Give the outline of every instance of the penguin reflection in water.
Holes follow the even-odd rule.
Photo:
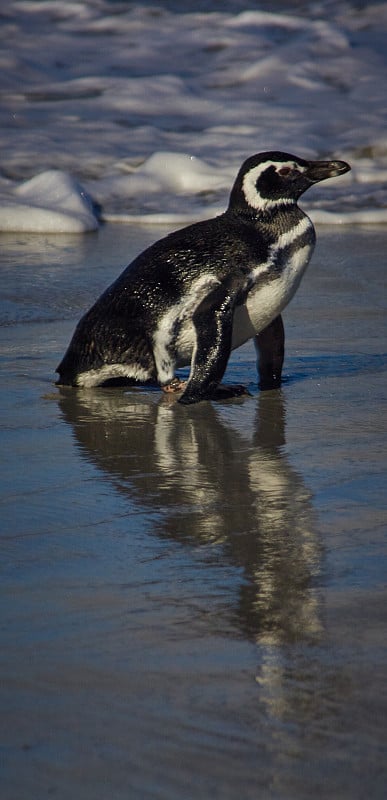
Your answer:
[[[245,391],[242,386],[220,386],[231,351],[253,337],[257,351],[260,386],[263,390],[280,386],[284,351],[284,331],[281,313],[296,291],[311,257],[315,242],[315,231],[309,218],[297,205],[298,198],[314,183],[346,173],[350,168],[345,161],[308,161],[283,152],[266,152],[248,158],[241,167],[231,192],[228,209],[218,217],[191,225],[171,234],[152,245],[136,258],[101,296],[79,322],[67,351],[57,370],[60,384],[89,388],[125,380],[134,383],[158,383],[165,392],[182,392],[179,401],[188,405],[202,400],[241,395]],[[176,369],[190,364],[189,379],[185,383],[175,376]]]

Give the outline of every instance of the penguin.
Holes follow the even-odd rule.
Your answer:
[[[181,394],[178,399],[181,404],[238,396],[245,392],[244,387],[220,385],[231,351],[253,338],[256,349],[260,388],[264,390],[278,388],[281,383],[285,339],[282,312],[294,295],[311,258],[315,243],[315,232],[312,222],[297,204],[299,197],[315,183],[346,173],[351,167],[344,161],[311,161],[284,152],[270,151],[251,156],[242,164],[232,188],[227,210],[219,216],[184,227],[159,240],[139,255],[106,290],[79,322],[65,354],[57,369],[59,376],[57,384],[88,388],[125,381],[134,384],[158,384],[164,392]],[[175,375],[176,369],[188,365],[190,369],[188,380],[183,382]]]

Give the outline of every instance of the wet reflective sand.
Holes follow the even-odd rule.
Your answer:
[[[113,389],[74,391],[53,387],[54,369],[83,310],[138,251],[164,231],[115,227],[87,237],[1,236],[2,475],[1,480],[1,666],[2,798],[13,800],[50,797],[83,800],[194,800],[208,797],[230,800],[384,797],[387,776],[386,443],[385,231],[379,228],[318,230],[318,246],[305,280],[285,316],[287,335],[286,381],[280,392],[258,393],[252,345],[234,353],[225,380],[247,384],[252,397],[185,408],[156,391]]]

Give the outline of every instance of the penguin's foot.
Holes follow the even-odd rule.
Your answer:
[[[269,374],[263,375],[261,371],[260,378],[258,386],[261,391],[265,391],[272,390],[280,388],[282,382],[281,375],[278,376],[274,374]]]
[[[246,388],[242,385],[228,385],[220,384],[215,388],[214,388],[206,394],[203,394],[199,392],[194,392],[190,394],[186,392],[179,398],[178,402],[186,405],[196,403],[207,400],[212,401],[222,401],[233,398],[245,396],[250,396],[250,394]]]
[[[174,377],[169,383],[162,386],[162,391],[166,393],[176,393],[184,391],[187,385],[187,381],[183,381],[176,377]]]
[[[244,396],[250,396],[250,394],[246,387],[238,384],[232,385],[219,384],[212,396],[211,399],[218,400],[226,400],[226,399]]]

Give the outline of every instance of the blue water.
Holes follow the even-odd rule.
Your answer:
[[[1,520],[1,767],[3,800],[39,798],[193,800],[201,798],[303,800],[312,797],[385,798],[386,683],[386,441],[385,412],[386,362],[384,272],[385,232],[379,228],[320,230],[312,265],[285,317],[287,336],[286,379],[280,392],[258,393],[253,348],[247,345],[233,354],[225,380],[247,384],[252,396],[221,404],[202,403],[189,409],[165,400],[157,391],[110,389],[87,391],[60,390],[53,385],[54,372],[81,312],[137,252],[160,234],[159,230],[108,226],[87,237],[3,236],[1,252],[1,430],[2,454],[0,492]]]

